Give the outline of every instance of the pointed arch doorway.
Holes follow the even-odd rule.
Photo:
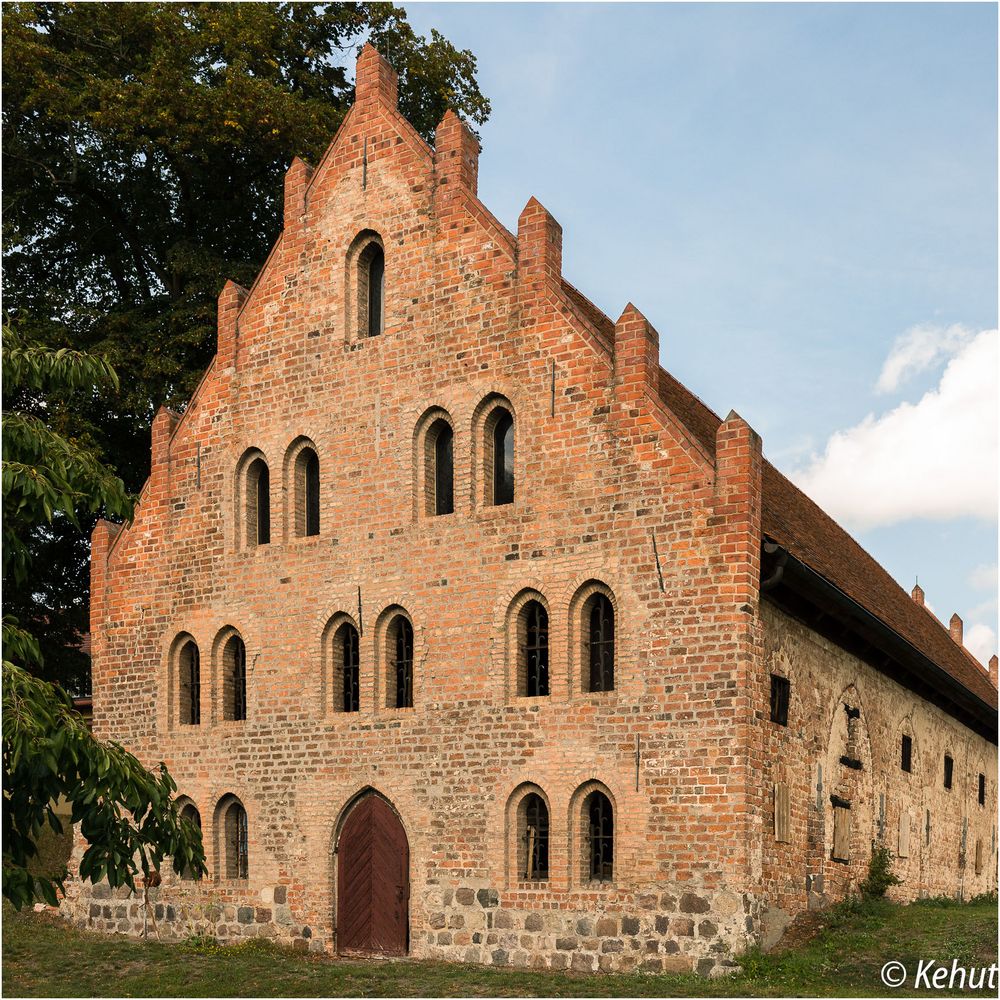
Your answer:
[[[392,807],[379,794],[367,793],[357,800],[350,810],[340,832],[337,849],[337,947],[339,953],[382,955],[402,955],[408,952],[409,851],[405,830]]]

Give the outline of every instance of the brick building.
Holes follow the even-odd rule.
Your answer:
[[[723,971],[748,943],[773,940],[795,913],[840,897],[864,877],[873,842],[891,847],[904,880],[898,896],[976,894],[996,887],[996,678],[962,648],[960,620],[948,631],[830,519],[762,458],[760,437],[734,412],[722,421],[659,366],[658,334],[632,304],[613,323],[561,277],[561,227],[531,198],[511,235],[476,197],[478,143],[452,112],[443,118],[432,150],[396,110],[396,75],[371,46],[358,59],[356,103],[316,168],[296,159],[285,178],[284,230],[250,291],[228,283],[219,300],[217,355],[182,417],[161,409],[152,424],[152,472],[132,525],[99,524],[93,536],[92,607],[94,730],[135,750],[145,762],[166,761],[204,835],[211,873],[200,882],[167,874],[153,894],[161,933],[265,936],[317,951],[376,951],[530,967]],[[143,925],[139,900],[77,884],[66,908],[89,927],[131,931]]]

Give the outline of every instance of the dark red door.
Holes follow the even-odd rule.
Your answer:
[[[338,848],[337,942],[339,951],[391,955],[406,954],[408,947],[409,855],[405,832],[397,816],[385,801],[376,795],[367,795],[352,809],[341,832]]]

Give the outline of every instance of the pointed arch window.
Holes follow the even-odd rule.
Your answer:
[[[341,672],[342,708],[344,712],[357,712],[360,708],[360,678],[359,633],[352,623],[345,622],[337,632],[336,644],[339,655]]]
[[[398,615],[393,621],[391,628],[394,653],[393,662],[395,681],[395,708],[409,708],[413,706],[413,629],[408,619],[402,615]]]
[[[589,639],[588,646],[589,658],[590,690],[594,692],[612,691],[615,686],[614,668],[615,660],[615,621],[614,610],[608,597],[602,593],[597,593],[590,599],[589,622]]]
[[[246,501],[245,522],[246,542],[248,546],[258,546],[270,543],[270,485],[269,468],[263,458],[255,458],[247,468],[245,493]]]
[[[178,662],[179,670],[179,694],[180,722],[184,725],[199,725],[201,721],[201,684],[199,647],[192,639],[186,642],[181,649]]]
[[[384,249],[378,237],[372,234],[370,240],[364,247],[357,259],[357,288],[359,320],[358,331],[361,336],[374,337],[381,335],[384,331],[385,295],[385,258]]]
[[[589,876],[592,881],[611,881],[613,877],[614,861],[614,822],[612,805],[607,796],[599,791],[594,791],[586,798],[585,811],[588,827]]]
[[[493,475],[493,504],[498,506],[513,503],[514,497],[514,422],[512,414],[503,408],[497,415],[492,431]]]
[[[451,514],[454,510],[454,483],[453,430],[445,420],[437,421],[431,430],[434,444],[434,465],[435,515]]]
[[[384,252],[381,247],[377,247],[372,253],[368,269],[368,335],[372,337],[380,335],[384,328],[384,293],[385,263]]]
[[[544,606],[538,600],[528,600],[519,613],[519,695],[530,697],[542,697],[549,695],[549,634],[548,615]]]
[[[223,655],[223,716],[224,720],[243,721],[247,719],[247,673],[245,644],[239,635],[232,635],[225,644]]]
[[[200,831],[202,828],[200,813],[193,803],[189,802],[182,807],[180,815],[182,819],[187,821]],[[196,878],[189,865],[185,865],[181,873],[181,878],[188,880],[195,880]]]
[[[304,521],[304,535],[309,536],[320,535],[320,473],[319,460],[315,451],[311,449],[305,449],[303,463]]]
[[[248,817],[245,809],[238,800],[233,799],[225,808],[223,823],[223,868],[226,878],[244,880],[248,878],[249,856]]]
[[[520,811],[522,815],[521,832],[521,877],[528,881],[543,881],[549,878],[549,817],[548,808],[543,798],[538,793],[529,793],[522,801]]]

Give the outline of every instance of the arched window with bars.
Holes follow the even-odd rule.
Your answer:
[[[530,598],[521,607],[517,617],[518,694],[527,697],[541,697],[549,695],[549,626],[548,613],[540,601]]]
[[[612,691],[615,686],[615,619],[614,608],[606,594],[598,592],[589,599],[585,608],[588,630],[588,641],[587,646],[589,673],[589,690],[593,692]]]
[[[199,648],[193,640],[187,640],[182,646],[179,653],[177,663],[179,685],[178,689],[179,701],[179,720],[181,725],[199,725],[201,721],[201,676]]]
[[[232,634],[224,644],[222,658],[222,669],[223,679],[222,688],[223,706],[222,719],[232,721],[242,721],[247,719],[247,662],[246,649],[243,639],[237,634]]]
[[[549,879],[549,813],[545,800],[538,793],[530,792],[522,798],[518,808],[520,850],[519,877],[526,881],[543,881]]]
[[[246,811],[241,802],[233,796],[226,796],[221,802],[217,815],[221,815],[221,824],[222,842],[220,846],[220,869],[224,878],[235,880],[247,880],[249,873],[249,850],[248,819]]]
[[[389,627],[393,645],[394,700],[394,708],[409,708],[413,706],[413,631],[411,622],[403,615],[397,615]]]
[[[192,802],[187,802],[182,808],[180,814],[180,818],[190,823],[198,830],[201,831],[202,827],[201,819],[199,811]],[[181,878],[187,880],[196,880],[196,876],[193,873],[189,865],[186,864],[181,873]]]
[[[589,880],[599,882],[608,882],[613,879],[614,869],[614,821],[612,805],[609,798],[603,792],[595,790],[588,795],[584,802],[584,814],[587,827],[587,847]]]
[[[360,710],[360,676],[359,633],[352,623],[346,621],[338,630],[335,636],[335,654],[340,673],[340,685],[341,691],[340,706],[344,712],[356,712]]]

